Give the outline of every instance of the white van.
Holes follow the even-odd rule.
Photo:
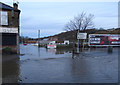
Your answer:
[[[56,41],[52,41],[47,44],[47,48],[56,48],[57,46],[55,42]]]

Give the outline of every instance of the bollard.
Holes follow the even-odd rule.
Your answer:
[[[108,53],[112,53],[113,49],[113,47],[112,46],[108,46]]]
[[[73,48],[72,55],[72,59],[74,59],[74,55],[75,53]]]

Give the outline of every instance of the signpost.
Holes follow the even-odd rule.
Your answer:
[[[79,40],[82,39],[80,40],[85,40],[87,37],[87,33],[79,33],[79,31],[77,35],[78,43],[77,53],[79,53]],[[84,42],[86,41],[83,41],[83,49],[84,47]]]
[[[38,30],[38,47],[40,47],[40,30]]]

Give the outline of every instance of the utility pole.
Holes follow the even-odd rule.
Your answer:
[[[38,30],[38,47],[40,47],[40,30]]]

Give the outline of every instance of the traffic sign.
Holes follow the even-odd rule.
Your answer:
[[[78,33],[77,35],[77,39],[86,39],[87,37],[87,33]]]

